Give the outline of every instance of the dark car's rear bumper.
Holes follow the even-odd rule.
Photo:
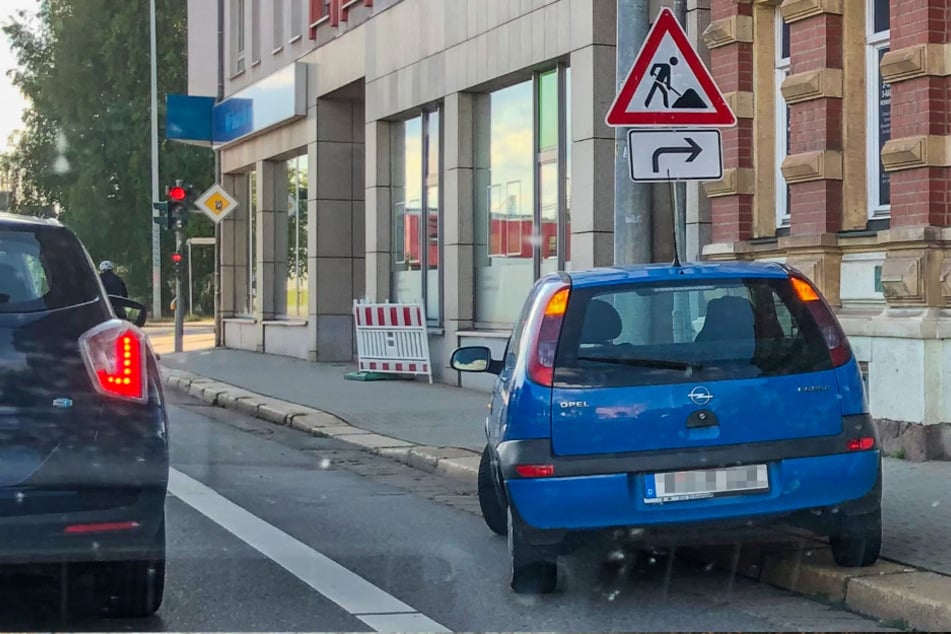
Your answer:
[[[0,516],[0,564],[25,564],[146,559],[161,555],[161,544],[157,538],[164,519],[166,488],[161,487],[147,489],[114,491],[116,500],[123,505],[86,510],[75,510],[84,497],[97,503],[109,495],[110,490],[76,489],[69,497],[61,490],[56,492],[56,501],[50,501],[48,513]],[[38,498],[53,492],[40,490],[23,492],[23,499]],[[67,507],[74,509],[66,512],[56,512],[56,505],[65,501],[67,497],[71,498]],[[12,491],[2,491],[4,497]]]

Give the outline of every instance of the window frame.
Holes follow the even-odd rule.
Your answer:
[[[787,228],[791,225],[790,192],[789,186],[782,171],[782,163],[789,154],[789,128],[790,110],[781,91],[782,83],[791,72],[791,55],[783,58],[784,38],[788,33],[788,27],[781,13],[777,7],[776,11],[775,40],[775,143],[775,200],[776,226],[777,230]]]
[[[879,84],[881,80],[880,57],[883,51],[890,51],[890,28],[882,31],[875,32],[875,0],[866,0],[866,33],[865,41],[866,63],[866,135],[867,214],[869,220],[890,219],[891,211],[890,199],[888,204],[880,204],[881,192],[880,181],[884,168],[881,159],[881,137],[880,128],[881,110],[879,94]]]
[[[289,38],[288,43],[292,44],[303,38],[304,26],[305,19],[304,16],[304,0],[290,0],[291,5],[288,18],[290,27],[288,33]]]
[[[419,110],[411,116],[394,122],[399,125],[420,118],[420,195],[419,199],[420,215],[416,233],[419,249],[420,298],[429,328],[438,328],[442,326],[444,317],[445,260],[444,253],[444,184],[445,144],[444,140],[445,116],[442,101]],[[436,247],[437,271],[436,290],[437,296],[435,316],[428,311],[430,287],[429,276],[431,238],[429,234],[430,185],[428,179],[430,172],[431,118],[434,114],[438,119],[438,142],[435,172],[437,177],[436,216]],[[395,290],[393,286],[393,265],[407,263],[407,254],[403,243],[405,239],[406,211],[413,200],[405,200],[392,204],[393,216],[390,224],[391,240],[390,275],[391,295]],[[397,236],[397,226],[401,230]],[[404,180],[406,170],[404,165]],[[402,212],[397,211],[402,206]]]
[[[285,13],[284,8],[285,0],[272,0],[273,4],[272,37],[272,55],[278,53],[282,50],[284,45],[285,21]]]
[[[246,71],[247,67],[246,59],[247,55],[246,28],[246,5],[245,0],[232,0],[231,9],[231,26],[232,62],[232,75],[236,76]]]
[[[261,62],[261,26],[262,22],[261,17],[261,0],[251,0],[251,66],[255,66]]]

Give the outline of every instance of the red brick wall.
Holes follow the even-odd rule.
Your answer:
[[[718,243],[730,243],[750,239],[753,235],[753,195],[744,193],[711,198],[712,240]],[[753,91],[753,45],[742,41],[711,49],[711,71],[721,91],[725,93]],[[738,118],[737,127],[721,131],[724,157],[724,169],[753,169],[754,132],[752,119]],[[710,0],[711,21],[727,19],[733,16],[752,16],[752,4],[739,4],[734,0]]]
[[[951,78],[926,76],[894,82],[891,87],[892,109],[892,139],[925,135],[951,136]],[[920,225],[951,226],[951,169],[939,167],[922,167],[891,173],[891,226],[915,226]],[[890,19],[890,47],[892,51],[921,44],[938,44],[951,42],[951,0],[904,0],[892,3]]]
[[[813,71],[842,68],[843,18],[840,14],[823,13],[790,23],[790,53],[791,71],[793,75]],[[842,102],[841,98],[821,97],[820,98],[790,105],[790,140],[789,155],[842,149]],[[790,184],[790,230],[792,234],[811,235],[838,231],[842,225],[842,180],[823,179],[814,181]]]

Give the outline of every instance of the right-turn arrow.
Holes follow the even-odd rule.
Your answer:
[[[661,156],[668,154],[687,154],[686,163],[691,163],[702,153],[703,149],[691,137],[685,137],[684,140],[688,146],[660,147],[655,150],[652,156],[652,167],[654,173],[660,173],[659,161]]]

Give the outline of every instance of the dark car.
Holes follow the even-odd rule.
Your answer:
[[[479,498],[488,526],[509,539],[514,590],[547,593],[557,585],[557,556],[584,534],[627,535],[642,543],[702,543],[717,532],[733,537],[751,526],[788,522],[829,537],[834,558],[842,566],[868,566],[877,560],[881,546],[882,459],[859,367],[834,313],[813,284],[798,271],[775,263],[707,263],[681,266],[642,266],[553,274],[538,281],[527,300],[502,360],[492,360],[486,347],[461,348],[454,353],[451,365],[459,371],[488,371],[498,374],[486,427],[488,440],[479,474]]]
[[[165,502],[169,469],[166,409],[155,356],[141,327],[145,318],[145,307],[123,298],[112,299],[138,311],[138,324],[117,319],[90,257],[73,232],[57,222],[0,214],[0,564],[65,564],[71,579],[89,579],[107,614],[124,617],[152,615],[163,599],[165,571]]]

